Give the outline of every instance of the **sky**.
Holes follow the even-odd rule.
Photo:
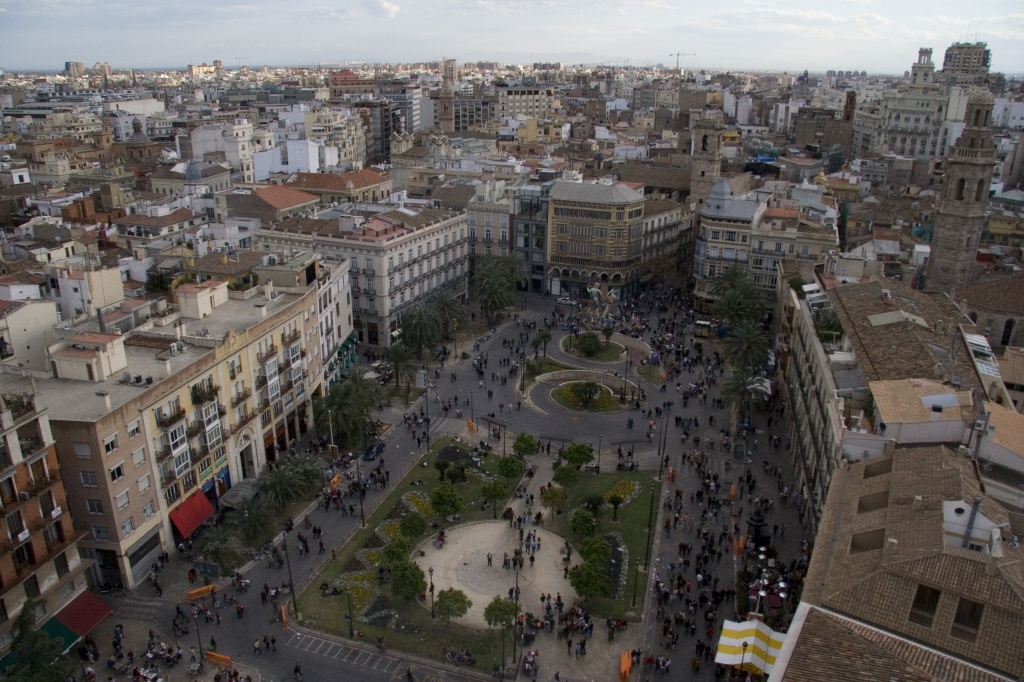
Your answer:
[[[539,61],[560,61],[566,64],[675,65],[678,51],[680,65],[687,69],[801,71],[851,70],[902,75],[916,59],[918,47],[932,47],[938,69],[946,46],[958,41],[985,41],[991,50],[993,72],[1024,73],[1024,4],[1019,0],[931,0],[848,0],[830,3],[799,0],[499,0],[77,0],[0,0],[0,70],[62,69],[65,61],[108,62],[115,68],[181,67],[221,59],[225,67],[358,62],[420,62],[452,57],[460,62],[491,61],[526,64]]]

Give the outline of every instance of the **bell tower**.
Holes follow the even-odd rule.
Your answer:
[[[722,151],[721,147],[723,133],[725,129],[721,111],[715,110],[706,110],[702,112],[691,113],[690,129],[691,135],[691,166],[690,199],[697,204],[698,212],[711,193],[711,189],[720,176],[721,172]]]
[[[996,152],[990,128],[994,99],[986,90],[971,94],[967,104],[965,120],[966,127],[946,157],[947,163],[937,211],[930,255],[926,270],[925,288],[930,291],[951,293],[955,290],[971,283],[976,253],[986,218],[993,167],[996,161]]]

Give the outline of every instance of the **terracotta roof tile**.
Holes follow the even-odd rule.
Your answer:
[[[272,185],[255,190],[254,194],[260,199],[275,209],[282,210],[293,208],[307,204],[319,202],[318,198],[314,195],[289,187],[278,185]]]
[[[293,181],[289,182],[285,186],[301,190],[344,192],[358,190],[375,186],[387,181],[387,177],[371,170],[358,170],[340,174],[332,173],[297,173]]]

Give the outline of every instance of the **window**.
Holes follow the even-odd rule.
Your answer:
[[[104,450],[106,454],[110,454],[112,452],[117,449],[118,445],[117,440],[117,435],[116,433],[107,437],[104,441]]]
[[[128,426],[128,435],[129,439],[137,437],[140,433],[140,420],[136,419]]]
[[[155,504],[152,500],[144,506],[143,511],[144,519],[148,519],[152,517],[155,513]]]
[[[97,487],[97,479],[95,471],[88,471],[84,470],[80,472],[80,477],[82,485],[86,487]]]
[[[145,451],[144,447],[140,447],[132,453],[132,461],[134,466],[139,466],[144,462],[145,458]]]
[[[134,533],[135,529],[134,522],[132,517],[128,517],[121,525],[121,529],[122,535],[126,537]]]
[[[979,630],[984,608],[983,604],[964,598],[960,598],[958,604],[950,634],[955,638],[974,643]]]
[[[109,532],[107,527],[103,526],[92,526],[92,532],[94,539],[99,540],[109,540]]]
[[[129,505],[129,496],[128,491],[124,491],[115,496],[115,504],[118,510],[122,510]]]
[[[931,627],[938,605],[941,595],[941,591],[919,583],[908,618],[910,622],[926,627]]]
[[[151,486],[150,480],[150,476],[148,473],[138,479],[138,488],[140,493],[146,492]]]
[[[885,539],[885,529],[881,528],[875,530],[854,534],[851,539],[850,550],[850,554],[856,554],[883,549]]]
[[[97,515],[103,513],[102,501],[98,499],[87,499],[87,508],[89,514]]]
[[[73,445],[73,451],[76,458],[91,458],[91,448],[88,442],[75,442]]]
[[[123,462],[118,463],[109,469],[110,478],[111,482],[115,482],[124,476]]]

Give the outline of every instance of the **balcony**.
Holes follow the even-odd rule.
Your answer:
[[[60,478],[59,471],[51,471],[46,478],[34,479],[27,485],[27,490],[31,495],[36,496],[48,489],[61,479]]]
[[[206,385],[198,385],[191,388],[191,395],[193,404],[198,406],[216,400],[220,387],[216,385],[204,386]]]
[[[291,367],[292,361],[290,357],[286,356],[279,364],[279,371],[283,371]]]
[[[161,486],[165,488],[171,485],[176,482],[177,478],[177,474],[173,471],[169,471],[161,477]]]
[[[252,393],[251,389],[247,388],[233,397],[231,403],[233,408],[236,408],[247,401],[251,397]]]
[[[254,420],[258,413],[256,412],[251,412],[244,415],[234,424],[231,430],[233,435],[236,434],[249,423]]]
[[[197,420],[189,425],[186,430],[187,438],[191,439],[196,437],[202,434],[205,430],[205,425],[201,421]]]
[[[185,418],[186,414],[185,410],[180,407],[177,411],[169,414],[160,414],[156,420],[157,426],[161,428],[166,429],[176,424]]]
[[[257,355],[258,361],[261,363],[265,363],[272,359],[276,357],[278,350],[277,346],[272,344],[267,350]]]
[[[297,329],[296,329],[283,336],[283,345],[287,346],[298,342],[301,337],[301,332]]]
[[[268,382],[266,375],[258,374],[256,380],[255,384],[257,389],[260,389],[266,386]]]

